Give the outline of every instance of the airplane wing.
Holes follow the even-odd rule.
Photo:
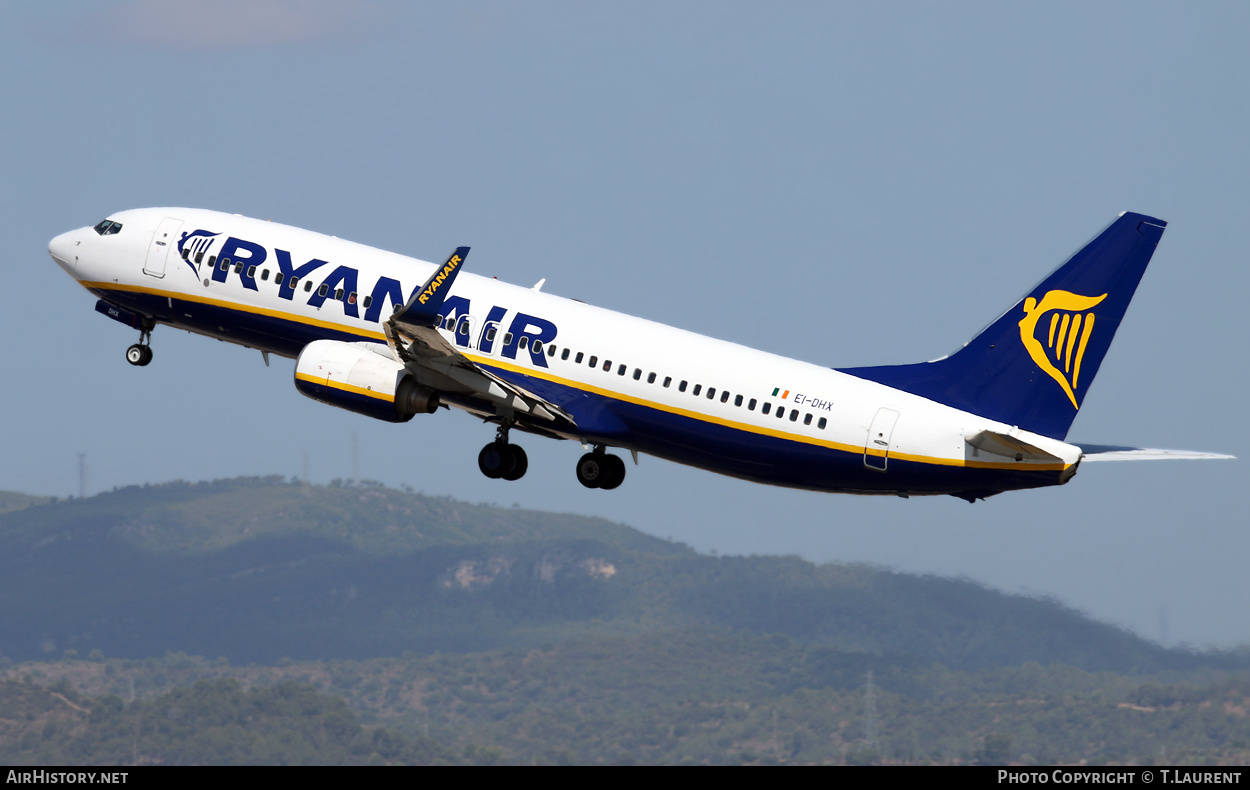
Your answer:
[[[1195,460],[1236,459],[1232,455],[1204,452],[1102,445],[1080,444],[1083,462],[1157,460]]]
[[[469,247],[459,247],[448,259],[410,299],[405,306],[384,323],[383,329],[393,356],[416,374],[431,373],[451,380],[468,392],[512,410],[550,422],[561,418],[574,424],[570,415],[557,405],[484,369],[466,357],[440,334],[436,325],[445,298],[468,252]]]

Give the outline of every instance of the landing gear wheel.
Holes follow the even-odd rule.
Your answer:
[[[126,350],[126,359],[131,365],[138,366],[145,366],[150,363],[152,356],[152,352],[148,346],[139,344],[133,344]]]
[[[603,462],[606,457],[604,454],[591,452],[584,455],[579,459],[576,468],[577,479],[584,487],[592,489],[600,487],[600,482],[604,476],[604,466]]]
[[[617,488],[624,480],[626,473],[625,465],[623,461],[619,456],[613,455],[603,455],[604,476],[600,480],[599,488],[605,490],[611,490]]]
[[[607,454],[600,448],[593,452],[585,454],[577,463],[576,472],[578,481],[587,488],[609,490],[617,488],[623,481],[625,477],[625,466],[623,461],[617,456]]]
[[[502,478],[509,481],[514,481],[519,479],[524,476],[528,468],[528,462],[527,455],[521,446],[508,444],[504,446],[512,456],[514,463],[512,471],[502,474]]]
[[[479,469],[487,478],[494,479],[504,478],[511,479],[506,476],[514,473],[518,464],[518,455],[512,452],[513,448],[509,444],[498,442],[493,442],[482,448],[478,456]]]

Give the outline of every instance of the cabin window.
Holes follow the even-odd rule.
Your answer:
[[[210,255],[208,261],[208,265],[211,269],[215,264],[217,256],[215,255]]]
[[[569,358],[570,354],[570,349],[564,348],[561,354],[561,360],[566,362]]]
[[[574,360],[576,364],[581,364],[583,357],[583,352],[577,352],[576,356]]]
[[[529,337],[524,335],[520,337],[519,344],[519,349],[524,350],[528,347]]]
[[[769,415],[771,408],[771,402],[765,402],[761,409],[761,413],[765,415]]]
[[[603,366],[603,370],[609,373],[612,366],[611,360],[605,360]]]
[[[757,403],[756,399],[752,398],[748,403],[748,410],[753,411],[755,410]]]
[[[470,322],[467,317],[462,319],[459,323],[457,330],[459,335],[466,337],[469,335],[470,327]]]
[[[317,292],[319,296],[323,297],[327,296],[329,290],[329,286],[323,283],[319,288]]]
[[[243,270],[244,266],[244,262],[240,261],[235,262],[234,272],[237,274],[241,274]]]
[[[596,355],[591,355],[588,361],[588,366],[592,368],[597,367],[598,359]]]
[[[735,407],[741,407],[743,403],[743,396],[740,394],[735,396],[735,401],[734,403]]]
[[[686,392],[688,382],[684,380],[680,382],[680,383],[678,388],[680,392]]]
[[[257,267],[254,265],[249,267],[247,273],[247,277],[254,278],[256,271]]]
[[[692,393],[694,396],[698,396],[701,392],[702,386],[701,384],[695,384]]]
[[[344,296],[344,289],[335,289],[335,294],[334,299],[338,301],[342,301]]]
[[[510,333],[505,333],[503,340],[505,346],[510,345],[513,340],[513,334],[509,332]]]
[[[365,295],[362,301],[362,307],[369,308],[372,300],[370,295]]]
[[[486,342],[493,342],[495,338],[496,334],[496,325],[489,325],[486,331],[485,338]]]
[[[547,345],[547,355],[552,358],[556,356],[557,351],[557,347],[554,345]],[[540,341],[537,345],[541,345]]]
[[[727,391],[723,391],[720,399],[722,403],[727,403],[730,393]]]
[[[627,366],[622,363],[619,367],[617,372],[619,376],[624,376],[627,370]]]
[[[226,258],[221,260],[219,267],[220,271],[224,272],[228,270],[230,265],[230,259]],[[201,262],[202,257],[202,253],[196,255],[196,261],[197,263]]]
[[[669,388],[672,381],[671,377],[666,376],[663,382],[663,388]]]
[[[299,281],[298,277],[292,275],[288,282],[289,287],[293,290],[295,289]],[[283,280],[282,275],[275,275],[275,281],[281,286]]]
[[[348,304],[353,304],[353,305],[357,303],[357,292],[351,292],[348,297]]]
[[[190,253],[190,249],[184,247],[181,252],[181,257],[186,261],[189,257]]]
[[[706,397],[710,400],[714,399],[716,392],[716,388],[708,388]]]
[[[776,415],[778,419],[783,419],[786,411],[785,408],[779,406],[777,410]]]
[[[312,288],[313,283],[310,279],[304,282],[304,288],[305,292],[310,292]]]
[[[202,263],[204,255],[201,251],[195,254],[195,263],[198,264]]]
[[[656,373],[652,372],[648,374],[647,384],[654,384],[657,377]]]
[[[810,426],[812,422],[813,416],[811,413],[806,413],[804,420],[804,426]]]
[[[817,427],[823,431],[826,427],[827,423],[827,419],[825,417],[821,417],[818,422]]]
[[[799,415],[799,413],[796,408],[795,410],[791,410],[790,415],[790,421],[796,422]]]
[[[639,369],[635,369],[633,376],[633,380],[640,380],[642,371]]]
[[[262,270],[261,277],[262,281],[268,281],[271,272],[267,269]]]

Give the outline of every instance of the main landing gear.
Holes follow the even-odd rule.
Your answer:
[[[132,345],[126,350],[126,359],[132,366],[147,366],[152,360],[152,352],[150,346],[151,335],[155,323],[146,319],[141,328],[140,342]]]
[[[608,490],[615,489],[623,482],[626,472],[625,464],[619,456],[606,454],[604,447],[600,444],[593,451],[582,456],[577,463],[576,472],[578,480],[584,487]]]
[[[528,458],[522,447],[508,443],[508,434],[512,421],[503,421],[498,430],[496,440],[482,448],[478,456],[479,469],[487,478],[514,481],[523,477],[528,468]]]
[[[514,481],[524,476],[528,468],[528,458],[523,448],[509,443],[508,438],[513,422],[509,419],[501,421],[495,440],[481,449],[478,458],[479,470],[488,478]],[[578,481],[587,488],[609,490],[619,487],[624,480],[626,473],[625,464],[619,456],[606,454],[604,446],[598,444],[593,451],[582,456],[577,463],[576,472]]]

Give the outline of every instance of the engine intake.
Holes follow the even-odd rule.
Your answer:
[[[301,393],[317,401],[388,422],[406,422],[418,413],[432,413],[440,406],[437,393],[416,383],[402,364],[373,349],[380,348],[374,344],[319,340],[305,347],[298,357],[295,372],[295,386]]]

